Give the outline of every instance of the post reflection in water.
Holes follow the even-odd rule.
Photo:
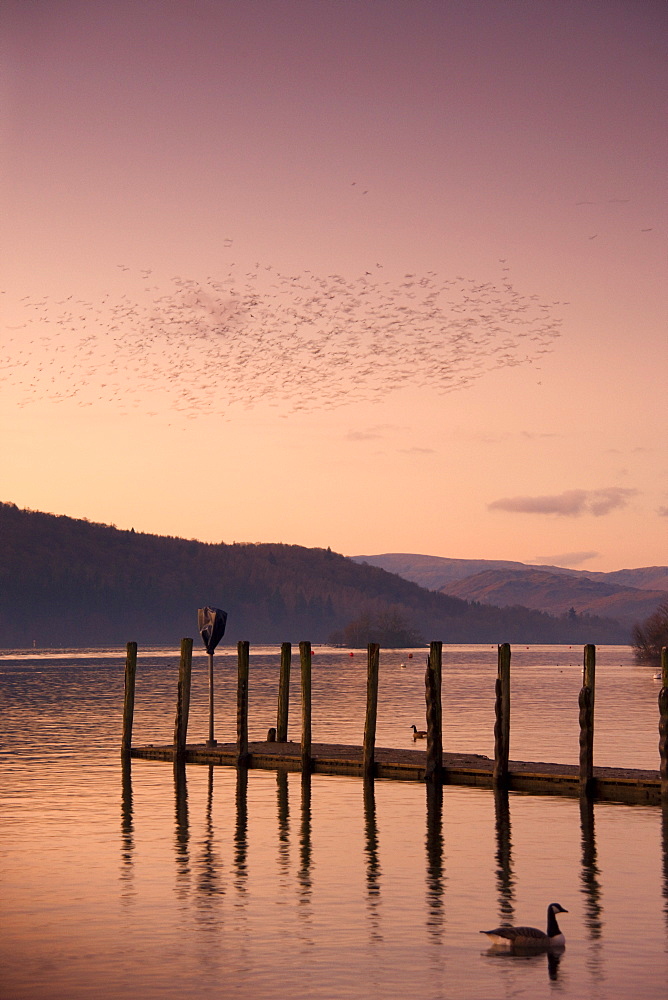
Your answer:
[[[182,899],[187,895],[190,881],[189,826],[186,768],[183,759],[175,759],[174,764],[175,810],[175,848],[176,870],[176,888],[177,896]]]
[[[224,894],[224,883],[220,876],[222,864],[215,850],[215,841],[213,821],[213,804],[214,770],[213,764],[208,766],[208,774],[206,808],[204,834],[201,853],[197,863],[197,877],[196,882],[198,893],[198,900],[203,901]]]
[[[363,785],[365,832],[367,906],[370,924],[370,937],[372,941],[382,941],[383,937],[380,928],[380,916],[381,888],[380,884],[381,872],[378,849],[378,831],[376,815],[375,792],[375,786],[373,777],[364,779]]]
[[[666,931],[668,934],[668,802],[664,802],[662,809],[662,848],[663,870],[663,883],[664,911],[666,926]]]
[[[510,816],[509,795],[506,789],[494,788],[496,841],[497,845],[496,856],[497,867],[496,872],[499,901],[499,909],[501,921],[512,923],[514,919],[515,883],[512,861],[511,825]]]
[[[312,879],[311,818],[311,772],[307,770],[301,774],[301,816],[300,839],[300,865],[298,873],[299,897],[299,913],[303,928],[302,941],[309,946],[315,945],[312,924]]]
[[[243,897],[247,891],[248,868],[247,864],[248,848],[247,830],[248,826],[247,794],[248,788],[248,767],[238,766],[236,770],[236,823],[234,837],[234,885],[239,896]]]
[[[513,866],[510,805],[509,792],[498,786],[494,791],[496,846],[496,877],[499,903],[500,923],[514,923],[515,913],[515,890],[516,880]],[[492,945],[486,950],[488,955],[500,960],[542,962],[545,958],[548,974],[548,978],[553,981],[557,980],[563,950],[553,950],[542,951],[537,949],[514,947],[509,951]]]
[[[288,784],[288,774],[287,770],[279,768],[276,773],[277,789],[278,833],[278,868],[283,877],[289,875],[290,862],[289,841],[289,807]]]
[[[600,939],[602,934],[602,915],[600,873],[598,865],[595,835],[594,804],[590,798],[582,797],[580,803],[582,858],[582,867],[581,876],[582,890],[586,898],[585,911],[585,921],[591,940],[596,941]]]
[[[582,858],[580,878],[585,901],[585,923],[589,933],[591,945],[587,953],[586,964],[591,974],[597,981],[603,973],[602,948],[602,918],[601,887],[599,879],[600,871],[598,866],[595,836],[594,802],[590,797],[582,796],[580,800]]]
[[[426,875],[427,927],[430,936],[435,944],[442,944],[444,925],[444,876],[442,819],[443,791],[442,784],[438,781],[426,781],[426,847],[427,869]]]
[[[122,887],[122,897],[126,898],[131,895],[133,876],[134,834],[133,813],[132,780],[132,763],[129,754],[123,754],[122,759],[121,818],[121,866],[120,875]]]

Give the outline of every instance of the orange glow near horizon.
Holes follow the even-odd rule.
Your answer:
[[[2,500],[24,507],[204,541],[273,541],[332,548],[347,555],[406,552],[474,559],[509,559],[604,571],[665,563],[668,504],[665,397],[667,308],[665,167],[666,9],[661,3],[590,5],[400,1],[343,5],[287,0],[255,10],[230,2],[85,4],[75,0],[34,6],[7,0],[2,16],[6,126],[2,192],[5,227],[0,304]]]

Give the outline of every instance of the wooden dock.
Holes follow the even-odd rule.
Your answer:
[[[595,767],[592,797],[596,800],[648,805],[661,805],[661,784],[659,771]],[[552,763],[509,761],[507,789],[515,792],[580,797],[580,774],[578,766]],[[375,747],[374,778],[424,782],[426,774],[427,760],[425,750]],[[443,753],[443,784],[489,788],[494,788],[494,761],[481,755],[462,753]],[[311,773],[363,776],[363,746],[313,743],[311,747]],[[301,771],[301,744],[294,742],[265,742],[249,742],[244,766],[252,769]],[[185,763],[235,767],[238,763],[238,747],[235,742],[210,747],[205,744],[188,744],[178,758]],[[129,753],[132,758],[175,762],[177,756],[173,745],[134,746]]]
[[[311,643],[300,642],[301,742],[287,741],[291,646],[285,642],[281,648],[277,727],[269,729],[266,742],[249,742],[248,733],[249,642],[238,643],[237,742],[220,744],[214,739],[213,710],[213,656],[210,652],[209,691],[209,738],[206,743],[187,743],[191,675],[192,639],[182,639],[173,744],[132,746],[132,732],[137,644],[128,642],[121,754],[125,757],[186,763],[301,772],[360,776],[366,780],[387,779],[418,781],[435,787],[444,784],[471,786],[524,793],[559,795],[662,807],[668,816],[668,649],[662,649],[662,686],[659,696],[659,770],[594,767],[595,646],[584,646],[583,686],[579,695],[580,749],[578,765],[510,760],[510,645],[498,646],[498,674],[495,687],[495,758],[475,754],[444,752],[441,695],[442,673],[442,642],[431,642],[424,676],[427,728],[423,748],[395,749],[375,746],[378,685],[379,645],[368,645],[367,706],[363,746],[312,743],[311,730]]]

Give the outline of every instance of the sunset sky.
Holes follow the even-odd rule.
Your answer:
[[[668,7],[660,0],[96,0],[3,0],[0,16],[2,135],[0,499],[18,506],[203,541],[279,542],[328,547],[344,554],[410,552],[461,558],[522,560],[598,571],[668,563],[666,134]]]

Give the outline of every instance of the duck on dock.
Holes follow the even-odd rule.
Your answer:
[[[558,925],[556,914],[569,912],[557,903],[551,903],[547,910],[547,931],[545,932],[533,927],[515,926],[504,924],[494,929],[480,932],[488,936],[494,947],[520,951],[532,949],[536,950],[559,949],[565,947],[565,938]]]
[[[426,739],[427,735],[427,732],[422,730],[418,730],[414,724],[412,725],[413,733],[413,737],[414,741],[420,739]]]

